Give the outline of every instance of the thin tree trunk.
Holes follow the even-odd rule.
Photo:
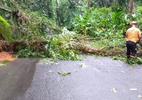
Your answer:
[[[129,3],[129,12],[132,13],[133,13],[133,0],[130,0]]]
[[[90,0],[88,0],[87,5],[89,9],[90,7]]]

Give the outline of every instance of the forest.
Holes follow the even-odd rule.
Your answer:
[[[24,58],[22,57],[31,58],[48,58],[68,60],[81,60],[80,54],[89,54],[99,56],[106,56],[116,60],[121,60],[126,61],[126,53],[125,34],[126,30],[130,27],[130,21],[137,21],[138,23],[137,27],[142,30],[142,0],[0,0],[0,39],[2,40],[1,45],[1,50],[15,53],[17,58]],[[138,57],[132,63],[142,64],[141,55],[142,57],[142,41],[138,45],[138,54],[137,52]]]

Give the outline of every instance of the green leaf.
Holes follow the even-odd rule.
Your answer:
[[[0,63],[0,67],[3,67],[7,64],[2,63]]]
[[[65,76],[71,74],[71,72],[67,72],[63,71],[65,72],[59,72],[57,73],[63,76]]]

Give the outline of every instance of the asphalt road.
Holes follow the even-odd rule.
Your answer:
[[[82,61],[53,61],[45,59],[30,59],[26,58],[16,60],[11,62],[4,67],[0,68],[0,100],[142,100],[142,65],[131,66],[121,61],[116,61],[109,58],[103,57],[88,56],[84,56]]]

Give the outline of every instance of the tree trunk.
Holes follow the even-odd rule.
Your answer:
[[[90,7],[90,0],[88,0],[87,5],[89,9]]]
[[[133,13],[133,0],[130,0],[129,3],[129,12],[132,13]]]

